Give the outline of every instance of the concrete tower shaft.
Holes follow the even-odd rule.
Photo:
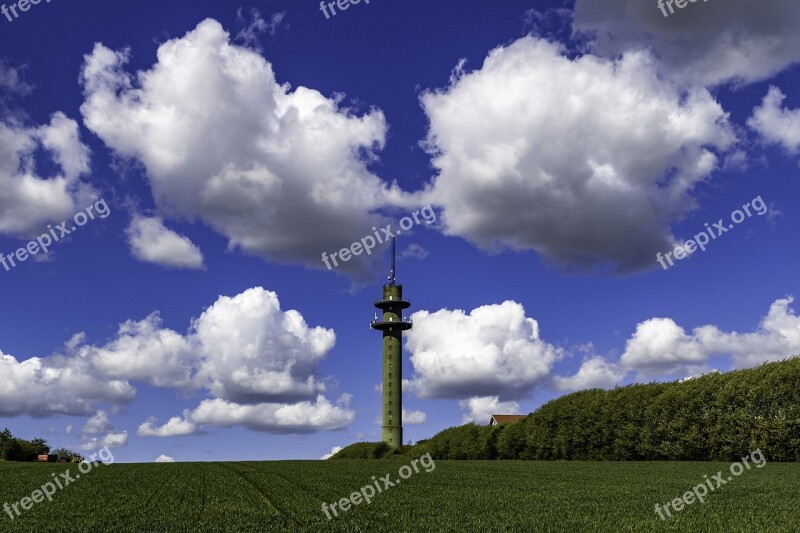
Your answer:
[[[412,322],[402,317],[403,310],[410,307],[410,302],[403,300],[402,285],[395,285],[394,252],[394,242],[393,245],[392,267],[388,284],[383,286],[383,298],[375,303],[375,307],[382,310],[382,317],[370,323],[372,328],[383,332],[383,344],[382,355],[383,375],[382,384],[383,390],[382,399],[382,440],[395,449],[399,448],[403,442],[402,427],[402,332],[412,328]]]

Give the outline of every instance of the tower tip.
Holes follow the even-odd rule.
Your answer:
[[[389,284],[390,286],[394,286],[396,281],[396,237],[394,236],[392,237],[391,260],[391,266],[388,278]]]

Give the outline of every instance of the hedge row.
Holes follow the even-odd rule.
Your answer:
[[[711,460],[734,461],[759,448],[770,461],[797,461],[800,454],[800,356],[785,361],[765,364],[754,369],[709,374],[681,382],[640,384],[608,390],[594,389],[570,394],[549,402],[519,422],[497,427],[467,425],[446,429],[430,439],[403,451],[403,455],[414,458],[429,452],[434,459],[612,460]]]

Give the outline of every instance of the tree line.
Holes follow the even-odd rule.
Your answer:
[[[11,461],[26,462],[37,461],[38,455],[54,455],[56,459],[61,462],[80,462],[84,458],[78,454],[66,449],[59,449],[51,451],[50,447],[44,439],[38,438],[29,441],[15,437],[9,429],[5,428],[0,434],[0,461]]]
[[[756,368],[723,373],[716,372],[680,382],[637,384],[608,390],[594,389],[573,393],[548,402],[519,422],[497,426],[469,424],[446,429],[430,439],[399,450],[403,456],[416,457],[429,453],[435,459],[473,460],[477,459],[653,461],[660,460],[707,461],[736,461],[753,450],[760,449],[769,461],[797,461],[800,454],[800,356],[784,361],[764,364]],[[386,449],[366,450],[361,442],[360,454],[380,455]],[[335,458],[347,457],[352,452],[345,448]]]

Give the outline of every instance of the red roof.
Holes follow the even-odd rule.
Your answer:
[[[492,419],[498,424],[502,424],[514,422],[524,419],[526,415],[492,415]]]

